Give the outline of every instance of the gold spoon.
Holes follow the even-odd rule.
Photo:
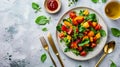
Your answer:
[[[113,51],[115,47],[115,41],[112,41],[108,43],[104,46],[104,53],[95,66],[95,67],[99,67],[98,66],[108,53],[114,52]]]

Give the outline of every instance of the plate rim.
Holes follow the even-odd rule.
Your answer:
[[[107,42],[108,36],[108,28],[102,16],[96,11],[92,8],[88,7],[80,6],[82,7],[77,7],[70,9],[63,14],[60,18],[57,24],[58,25],[64,16],[70,12],[71,11],[77,9],[84,8],[92,10],[94,12],[99,15],[99,16],[103,21],[104,25],[105,23],[106,29],[106,39],[105,43]],[[81,59],[83,60],[79,59],[76,59],[69,56],[65,53],[60,45],[59,41],[57,40],[59,40],[57,34],[58,36],[58,31],[56,29],[56,39],[59,46],[59,47],[66,56],[70,58],[78,61],[82,61],[89,60],[95,57],[99,54],[101,53],[102,49],[94,56],[87,59]],[[104,45],[105,45],[106,44],[104,44]],[[103,47],[104,49],[104,46]]]

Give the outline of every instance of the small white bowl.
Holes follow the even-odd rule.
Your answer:
[[[61,3],[60,0],[56,0],[58,4],[58,5],[57,9],[53,11],[49,9],[48,10],[47,4],[47,0],[45,0],[44,4],[45,10],[49,13],[53,14],[58,12],[59,11],[61,7]]]

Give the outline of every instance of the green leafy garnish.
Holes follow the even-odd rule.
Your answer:
[[[80,9],[79,15],[81,16],[85,15],[82,13],[85,11],[81,10]]]
[[[113,36],[118,37],[120,36],[120,30],[116,28],[111,28],[111,29]]]
[[[61,30],[62,24],[58,24],[56,28],[57,30],[57,31],[61,32]]]
[[[75,55],[79,55],[79,51],[75,49],[71,49],[71,50]]]
[[[70,40],[66,39],[68,38],[66,37],[62,40],[64,41],[66,46],[69,47],[70,45]]]
[[[101,36],[105,37],[106,36],[106,32],[104,30],[100,30],[100,32]]]
[[[80,64],[79,67],[82,67]]]
[[[102,0],[102,3],[106,3],[108,1],[106,0]]]
[[[32,7],[35,11],[35,13],[39,11],[40,11],[41,7],[37,4],[38,3],[32,2]]]
[[[64,49],[64,52],[67,52],[71,50],[67,47],[67,48]]]
[[[45,16],[42,15],[42,16],[37,17],[35,21],[36,23],[40,25],[44,25],[49,22],[50,18],[49,19]]]
[[[42,54],[41,59],[42,62],[44,63],[47,58],[47,56],[44,52],[44,54]]]
[[[41,31],[47,31],[49,30],[45,27],[41,29],[43,30]]]
[[[78,0],[68,0],[68,5],[69,7],[74,4],[78,2]]]
[[[85,39],[79,44],[77,45],[81,46],[85,46],[84,45],[89,43],[91,41],[89,39]]]
[[[85,47],[85,49],[84,47],[85,51],[90,52],[88,51],[93,51],[93,48],[91,47]]]
[[[117,67],[115,63],[111,60],[112,64],[111,62],[110,67]]]
[[[100,0],[90,0],[94,3],[96,3]]]
[[[96,35],[97,31],[92,27],[90,27],[90,30],[94,32]]]
[[[93,13],[88,15],[89,20],[97,22],[96,21],[96,15]]]
[[[83,32],[87,29],[83,26],[80,26],[79,29],[80,32]]]

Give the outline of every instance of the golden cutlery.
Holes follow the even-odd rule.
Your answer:
[[[115,41],[112,41],[108,43],[104,46],[104,53],[95,66],[96,67],[98,67],[101,62],[105,57],[107,54],[113,52],[113,51],[115,47]]]
[[[57,49],[54,42],[52,37],[50,33],[48,33],[48,40],[53,50],[53,51],[57,57],[60,62],[60,63],[62,66],[63,67],[64,67],[63,63],[60,57]]]
[[[44,37],[42,37],[44,36],[40,37],[40,40],[44,49],[46,50],[50,57],[52,61],[55,66],[56,67],[57,67],[54,60],[53,59],[49,51],[49,47]]]

